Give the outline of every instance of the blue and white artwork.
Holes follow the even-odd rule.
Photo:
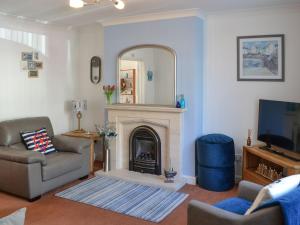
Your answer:
[[[238,66],[238,80],[276,80],[282,81],[284,77],[283,70],[283,35],[277,35],[275,36],[266,36],[244,37],[239,37],[238,40],[239,53]]]

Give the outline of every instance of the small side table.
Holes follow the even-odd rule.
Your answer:
[[[100,136],[95,132],[91,132],[87,133],[87,132],[82,133],[78,132],[71,131],[69,132],[63,134],[63,135],[71,137],[82,138],[89,139],[91,140],[90,153],[90,172],[93,173],[94,171],[94,158],[95,146],[95,142],[100,140],[105,141],[103,140],[104,136]]]

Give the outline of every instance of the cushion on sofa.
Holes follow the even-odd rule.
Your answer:
[[[261,189],[257,196],[252,205],[247,211],[244,215],[248,215],[255,211],[258,207],[262,205],[265,201],[281,197],[298,187],[300,183],[300,174],[296,174],[298,175],[294,175],[283,178],[272,183],[268,185]]]
[[[45,155],[47,163],[47,165],[43,167],[42,168],[42,177],[43,181],[46,181],[60,176],[67,173],[81,168],[82,164],[82,156],[81,154],[66,152],[57,152],[47,155]]]
[[[48,134],[46,128],[42,128],[40,129],[35,131],[21,132],[20,133],[21,136],[24,144],[26,145],[27,149],[32,151],[39,152],[44,154],[48,154],[56,151]]]
[[[224,210],[227,211],[241,215],[244,215],[245,213],[250,207],[252,203],[252,202],[249,201],[241,198],[235,197],[233,198],[226,199],[224,200],[219,202],[214,205],[216,207]]]
[[[3,225],[24,225],[25,221],[26,208],[21,208],[23,209],[18,210],[15,212],[3,218],[0,218],[0,224]]]

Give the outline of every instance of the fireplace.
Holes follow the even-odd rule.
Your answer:
[[[134,129],[131,133],[129,140],[129,170],[143,173],[147,173],[152,174],[161,175],[161,143],[160,138],[156,131],[152,128],[148,126],[139,126]]]

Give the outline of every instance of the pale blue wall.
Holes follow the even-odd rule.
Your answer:
[[[118,54],[124,49],[135,45],[146,44],[156,44],[168,46],[175,50],[177,55],[177,93],[185,95],[188,110],[185,114],[185,121],[183,167],[183,173],[190,176],[194,176],[194,143],[196,138],[202,134],[202,99],[203,61],[203,22],[200,18],[194,17],[156,21],[110,26],[104,28],[104,46],[103,83],[116,83],[117,66],[116,66]]]

